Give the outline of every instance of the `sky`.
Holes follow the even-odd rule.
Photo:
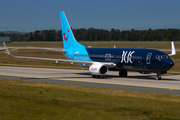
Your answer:
[[[60,17],[59,12],[64,11],[72,28],[86,28],[86,29],[90,28],[105,29],[109,30],[112,28],[123,30],[129,30],[133,29],[142,30],[148,30],[149,28],[153,29],[176,28],[180,29],[180,0],[87,0],[89,1],[83,0],[1,0],[0,5],[1,3],[0,12],[0,31],[6,31],[33,32],[36,30],[48,30],[53,29],[60,30],[61,28]]]

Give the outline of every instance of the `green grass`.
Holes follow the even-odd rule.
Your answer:
[[[63,85],[40,83],[20,81],[16,81],[0,79],[0,107],[1,105],[0,114],[0,119],[3,120],[7,119],[20,120],[20,119],[27,120],[31,119],[35,120],[44,119],[42,120],[55,119],[63,119],[67,120],[72,119],[82,120],[87,119],[91,120],[94,119],[100,119],[104,120],[117,119],[125,120],[130,119],[138,120],[143,119],[153,119],[157,120],[166,119],[180,119],[180,96],[172,95],[166,95],[154,93],[137,92],[121,90],[111,89],[107,89],[91,87],[86,87],[67,85]]]

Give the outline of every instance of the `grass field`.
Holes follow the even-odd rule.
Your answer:
[[[166,95],[154,93],[137,92],[121,90],[89,87],[74,86],[70,85],[65,85],[51,84],[30,82],[20,81],[16,81],[0,79],[0,107],[1,105],[0,114],[0,119],[3,120],[21,120],[19,119],[28,120],[32,119],[35,120],[47,120],[45,119],[57,120],[61,119],[68,120],[85,120],[83,119],[92,120],[108,120],[112,119],[123,120],[127,120],[131,119],[136,120],[160,120],[164,119],[171,120],[176,120],[180,119],[180,96],[172,95]]]

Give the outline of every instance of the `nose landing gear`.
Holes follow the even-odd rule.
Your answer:
[[[156,76],[156,80],[161,80],[161,74],[160,73],[156,73],[157,75]]]

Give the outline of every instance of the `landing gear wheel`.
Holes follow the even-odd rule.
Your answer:
[[[161,80],[161,75],[158,73],[157,72],[156,80]]]
[[[95,75],[92,75],[93,78],[95,78]]]
[[[122,71],[119,71],[119,77],[123,77],[123,75]]]
[[[119,71],[119,76],[122,77],[127,77],[127,71]]]
[[[156,79],[157,80],[161,80],[161,76],[157,76]]]

